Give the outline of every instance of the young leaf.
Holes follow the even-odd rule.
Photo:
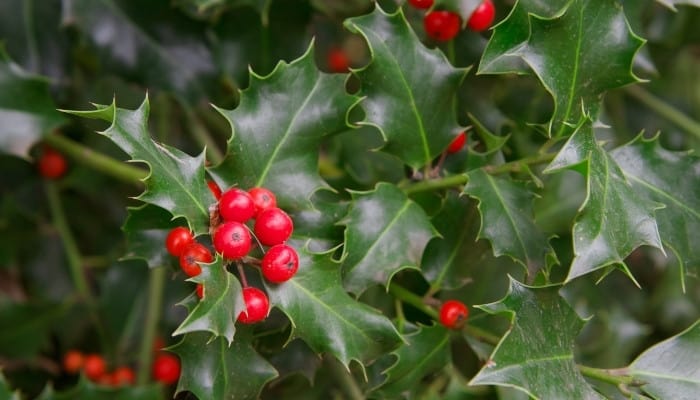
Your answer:
[[[494,385],[515,387],[536,399],[602,399],[585,380],[576,367],[573,354],[576,336],[585,323],[559,294],[559,286],[533,287],[526,286],[511,278],[509,291],[504,298],[494,303],[477,306],[490,314],[509,314],[511,318],[511,328],[502,338],[487,363],[471,381],[469,385]]]
[[[209,232],[209,205],[215,201],[205,181],[204,171],[204,151],[196,157],[192,157],[178,149],[153,141],[147,131],[148,115],[151,108],[147,97],[138,109],[132,110],[117,108],[115,102],[108,106],[98,106],[92,111],[64,111],[85,118],[101,119],[112,124],[107,130],[99,132],[110,139],[135,161],[146,163],[152,171],[145,181],[147,189],[137,199],[154,204],[169,211],[174,218],[184,217],[196,235]]]
[[[642,390],[656,399],[691,399],[696,398],[700,387],[700,368],[698,368],[698,360],[700,356],[700,319],[686,330],[648,349],[639,356],[629,367],[632,376],[644,382]]]
[[[298,272],[291,280],[279,285],[265,284],[271,302],[287,315],[293,326],[293,336],[302,339],[317,353],[329,352],[347,366],[351,360],[366,364],[396,347],[402,339],[390,321],[382,314],[376,310],[351,298],[341,286],[339,266],[328,254],[312,255],[303,250],[299,252],[300,259]]]
[[[289,64],[280,62],[270,75],[261,77],[252,72],[250,86],[242,92],[239,106],[231,111],[219,110],[232,126],[233,134],[228,143],[227,158],[211,172],[228,185],[237,185],[245,189],[262,185],[276,193],[279,206],[287,208],[310,208],[310,197],[318,188],[329,187],[318,174],[318,150],[322,138],[326,135],[347,129],[346,114],[357,98],[345,92],[343,74],[323,74],[316,68],[312,45],[303,56]]]
[[[418,268],[425,248],[429,240],[437,235],[424,210],[410,199],[394,185],[380,182],[372,192],[353,193],[354,200],[347,218],[342,262],[343,282],[346,290],[358,295],[374,284],[381,284],[386,286],[394,274],[404,268]]]
[[[373,12],[363,16],[347,19],[344,24],[349,31],[363,35],[370,48],[372,60],[367,66],[355,72],[361,81],[362,88],[360,93],[365,97],[361,104],[367,118],[360,125],[372,125],[380,130],[386,142],[383,150],[396,156],[415,169],[429,165],[463,129],[457,122],[455,111],[455,95],[467,70],[452,67],[440,50],[426,48],[411,29],[400,8],[393,14],[386,14],[378,5]]]
[[[535,224],[532,208],[534,194],[520,185],[512,181],[491,176],[482,169],[468,172],[469,180],[464,192],[479,201],[479,208],[481,215],[481,226],[478,238],[486,238],[491,242],[496,256],[507,255],[523,265],[527,270],[529,275],[534,277],[539,270],[545,266],[545,257],[553,252],[546,236]]]
[[[248,334],[244,335],[238,334],[235,341],[229,344],[221,338],[210,341],[210,335],[203,333],[191,333],[184,336],[183,340],[169,349],[180,357],[181,363],[181,373],[176,392],[189,391],[200,399],[251,399],[258,398],[261,391],[265,384],[277,376],[277,371],[263,358],[259,355],[252,345],[252,337]]]

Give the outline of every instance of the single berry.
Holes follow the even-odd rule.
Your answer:
[[[280,283],[288,280],[297,272],[299,264],[298,254],[294,248],[285,244],[279,244],[270,248],[264,255],[261,262],[261,270],[263,275],[269,282],[276,283]]]
[[[439,315],[440,321],[444,326],[450,329],[459,329],[466,322],[469,312],[467,306],[463,303],[456,300],[448,300],[442,304]]]
[[[198,242],[194,242],[184,249],[179,260],[181,268],[186,275],[190,277],[196,276],[201,273],[201,267],[197,262],[206,263],[211,263],[213,260],[213,256],[207,247]]]
[[[433,39],[439,41],[448,41],[454,38],[458,33],[460,29],[460,25],[461,21],[458,15],[449,11],[442,10],[427,13],[424,18],[424,27],[427,35]]]
[[[245,324],[252,324],[264,320],[269,313],[269,301],[267,295],[260,289],[253,287],[245,287],[242,294],[245,302],[246,310],[241,312],[238,316],[238,321]]]
[[[198,283],[196,286],[196,293],[199,298],[202,299],[204,295],[204,286],[202,283]]]
[[[216,200],[220,200],[222,194],[222,190],[220,188],[217,183],[211,180],[207,180],[207,184],[212,194],[215,198]]]
[[[265,188],[261,187],[256,187],[249,190],[248,191],[252,198],[255,206],[256,214],[257,215],[262,211],[266,209],[276,207],[276,197],[273,192]]]
[[[485,30],[489,28],[493,22],[495,17],[495,8],[493,2],[490,0],[483,0],[471,14],[467,23],[467,27],[471,30],[477,32]]]
[[[83,368],[84,362],[84,356],[81,351],[74,350],[70,350],[66,352],[63,358],[62,364],[64,371],[70,374],[77,374]]]
[[[222,194],[219,203],[219,213],[222,219],[226,221],[234,221],[244,223],[255,215],[255,206],[252,198],[246,191],[236,188],[231,188]]]
[[[66,173],[68,166],[66,159],[62,154],[50,147],[44,147],[41,155],[37,162],[37,166],[40,174],[47,179],[57,179],[61,177]]]
[[[226,259],[232,260],[239,259],[247,255],[251,248],[251,236],[247,227],[240,222],[228,221],[218,227],[214,234],[213,241],[216,252],[221,254]]]
[[[167,235],[165,243],[167,251],[172,255],[178,258],[188,246],[193,243],[194,239],[191,232],[187,228],[183,227],[175,227]]]
[[[409,3],[414,7],[420,9],[429,9],[433,4],[434,0],[409,0]]]
[[[125,367],[120,367],[114,370],[111,375],[112,381],[111,383],[115,386],[129,385],[133,385],[135,382],[135,374],[132,368]]]
[[[451,154],[459,152],[464,146],[466,141],[466,133],[462,131],[459,135],[454,138],[450,144],[447,149],[447,153]]]
[[[83,367],[85,375],[92,381],[98,381],[106,372],[106,365],[105,361],[103,357],[97,354],[90,354],[85,356],[84,361]]]
[[[329,51],[327,58],[328,60],[328,66],[330,71],[336,73],[345,73],[349,72],[350,62],[348,57],[342,49],[334,48]]]
[[[272,246],[283,243],[291,236],[293,229],[293,223],[290,217],[281,209],[276,207],[262,211],[257,217],[254,227],[254,232],[259,241],[266,246]]]
[[[153,378],[158,381],[168,385],[174,384],[178,381],[180,374],[180,362],[178,357],[169,353],[160,353],[154,358],[152,369]]]

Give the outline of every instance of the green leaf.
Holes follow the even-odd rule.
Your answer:
[[[380,312],[351,298],[341,286],[339,265],[326,254],[312,255],[301,249],[299,270],[293,278],[281,285],[265,284],[271,302],[285,313],[292,323],[293,329],[292,336],[303,340],[317,353],[329,352],[347,366],[351,360],[356,360],[363,364],[367,364],[386,352],[395,348],[401,340],[392,323]]]
[[[539,270],[545,266],[547,255],[554,252],[543,232],[535,225],[532,204],[535,197],[533,193],[514,181],[495,177],[487,173],[482,168],[468,173],[469,181],[463,192],[479,201],[479,208],[481,215],[481,227],[478,238],[488,239],[491,243],[496,256],[507,255],[524,266],[527,270],[529,275],[534,277]]]
[[[212,341],[206,333],[191,333],[184,336],[183,340],[170,349],[181,358],[181,373],[176,392],[190,391],[200,399],[257,399],[265,384],[277,376],[277,371],[263,358],[256,351],[252,345],[252,336],[242,331],[237,334],[236,340],[229,344],[220,337]]]
[[[205,181],[204,152],[200,153],[197,157],[193,157],[175,148],[153,141],[147,129],[150,106],[147,97],[137,110],[118,109],[115,102],[108,106],[96,105],[94,111],[64,111],[82,117],[104,120],[112,124],[107,130],[100,132],[111,140],[131,157],[132,161],[145,162],[152,171],[145,181],[147,189],[136,199],[156,205],[169,211],[174,218],[185,217],[192,231],[197,235],[209,232],[209,205],[215,201]]]
[[[164,399],[163,389],[161,385],[155,383],[142,386],[128,386],[116,388],[108,386],[96,384],[90,381],[83,375],[77,385],[67,390],[59,392],[55,392],[52,386],[47,386],[36,399],[39,400],[155,400]]]
[[[509,291],[504,298],[494,303],[476,306],[491,314],[509,314],[511,319],[511,327],[501,340],[485,365],[471,381],[469,385],[486,385],[511,386],[527,393],[535,399],[598,399],[602,398],[591,388],[577,369],[573,354],[576,337],[585,323],[559,294],[559,286],[533,287],[526,286],[511,278]]]
[[[173,257],[165,250],[165,240],[170,230],[177,225],[169,212],[162,208],[151,204],[145,204],[139,207],[131,207],[127,209],[128,214],[127,218],[122,228],[125,234],[127,243],[127,250],[123,258],[128,259],[140,259],[145,260],[149,267],[156,267],[170,264]]]
[[[434,0],[433,10],[448,10],[457,13],[461,17],[462,26],[466,26],[470,16],[474,11],[480,4],[482,0]]]
[[[72,304],[68,302],[62,304],[31,302],[33,303],[17,303],[0,296],[0,318],[3,322],[3,327],[0,331],[0,355],[7,357],[12,357],[24,359],[29,359],[37,355],[48,346],[52,332],[52,328],[59,319],[63,317]]]
[[[20,400],[21,398],[19,391],[12,391],[9,386],[4,376],[0,370],[0,399],[13,400]]]
[[[387,286],[394,274],[405,268],[419,269],[423,252],[428,242],[437,234],[424,210],[394,185],[387,183],[379,183],[373,191],[352,193],[353,203],[344,224],[346,225],[345,240],[342,259],[343,283],[346,290],[358,295],[375,283]]]
[[[629,367],[631,375],[646,383],[640,388],[655,399],[667,399],[690,400],[696,398],[700,387],[700,370],[697,365],[700,357],[700,319],[691,326],[684,331],[648,349],[639,356]]]
[[[2,46],[0,46],[0,122],[0,152],[27,158],[30,147],[41,139],[41,137],[64,123],[66,119],[58,112],[49,92],[49,83],[45,78],[28,73],[10,59]]]
[[[650,245],[663,250],[654,213],[663,205],[651,201],[638,193],[629,183],[620,167],[607,151],[596,142],[590,120],[579,126],[544,172],[551,172],[565,168],[572,169],[582,173],[586,179],[587,195],[573,227],[573,243],[575,256],[566,281],[611,265],[619,265],[631,276],[623,261],[633,250],[642,245]]]
[[[400,8],[393,14],[386,14],[378,5],[373,12],[363,16],[347,19],[344,26],[352,32],[362,34],[370,48],[372,59],[368,66],[353,72],[360,78],[362,87],[360,93],[364,98],[361,104],[367,118],[358,124],[375,126],[381,131],[386,143],[383,150],[396,156],[415,169],[429,165],[434,158],[445,150],[453,138],[464,129],[457,123],[455,111],[455,95],[468,69],[454,68],[439,50],[426,48],[411,29]]]
[[[641,135],[633,141],[612,151],[611,155],[619,165],[628,180],[637,193],[647,201],[665,204],[664,208],[656,212],[659,233],[665,245],[673,250],[677,257],[682,270],[696,276],[700,276],[700,247],[696,245],[700,242],[700,197],[698,191],[700,187],[700,158],[687,152],[672,152],[661,147],[657,137],[646,141]]]
[[[279,206],[287,208],[309,208],[310,196],[317,190],[328,186],[318,174],[318,152],[321,139],[326,135],[347,129],[346,114],[357,98],[344,92],[344,76],[337,74],[325,74],[316,69],[312,45],[303,56],[289,64],[280,62],[269,76],[261,77],[251,72],[250,86],[242,92],[239,106],[233,111],[219,110],[232,126],[233,134],[228,143],[227,158],[211,172],[228,185],[237,185],[245,189],[262,185],[276,193]]]
[[[700,0],[655,0],[659,3],[674,11],[678,11],[677,10],[675,6],[678,5],[689,5],[691,6],[700,7]]]

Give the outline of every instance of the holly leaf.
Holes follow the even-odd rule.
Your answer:
[[[52,328],[68,311],[73,304],[69,302],[59,303],[38,302],[24,303],[17,303],[0,297],[0,318],[3,322],[4,327],[0,332],[0,355],[7,357],[23,359],[31,359],[37,355],[49,345],[52,333]]]
[[[430,164],[463,129],[457,122],[455,111],[456,92],[468,69],[452,67],[440,50],[426,48],[411,29],[400,7],[394,14],[387,14],[378,5],[372,13],[345,20],[345,27],[352,32],[361,34],[367,42],[371,52],[372,60],[367,66],[354,72],[361,81],[360,95],[364,96],[361,105],[367,117],[357,124],[374,126],[381,131],[386,143],[383,150],[400,158],[403,162],[416,169]]]
[[[166,251],[164,246],[166,238],[170,230],[177,225],[169,212],[162,208],[151,204],[145,204],[138,207],[131,207],[127,209],[128,215],[122,229],[126,235],[127,249],[123,259],[140,259],[145,260],[149,267],[155,267],[168,265],[173,257]]]
[[[448,10],[458,14],[461,18],[462,26],[466,26],[467,23],[471,15],[474,11],[480,4],[482,0],[436,0],[434,2],[433,9],[438,10]]]
[[[405,268],[419,269],[421,259],[427,243],[438,234],[432,226],[424,210],[394,185],[387,183],[378,183],[373,191],[352,193],[353,203],[344,223],[346,227],[342,260],[343,284],[348,291],[358,295],[375,283],[387,286],[394,274]]]
[[[277,371],[263,358],[256,351],[252,344],[252,335],[241,330],[232,343],[228,343],[221,338],[211,339],[206,333],[192,333],[185,335],[179,343],[169,349],[181,358],[181,374],[177,387],[176,394],[185,391],[191,392],[200,399],[251,399],[258,398],[261,391],[265,384],[277,376]]]
[[[676,6],[677,5],[688,5],[698,7],[700,7],[700,0],[655,0],[659,3],[674,11],[677,11]]]
[[[346,114],[357,98],[345,92],[343,75],[321,73],[315,65],[312,45],[303,56],[289,64],[281,61],[270,75],[263,77],[251,72],[250,86],[242,92],[239,106],[231,111],[219,110],[232,126],[233,134],[229,140],[227,156],[223,162],[211,171],[220,181],[245,188],[263,186],[275,192],[280,206],[286,208],[310,208],[310,196],[319,189],[329,187],[318,174],[318,151],[321,140],[326,135],[347,129]]]
[[[655,217],[655,211],[663,206],[640,195],[628,181],[616,161],[596,142],[590,120],[580,125],[544,172],[552,172],[565,168],[576,170],[586,178],[587,194],[573,227],[574,256],[566,281],[611,265],[619,265],[633,279],[623,260],[635,249],[642,245],[650,245],[663,250]]]
[[[656,212],[656,216],[659,232],[664,244],[676,254],[682,271],[700,277],[700,249],[697,245],[700,241],[700,197],[697,192],[700,187],[700,158],[687,152],[672,152],[661,147],[657,138],[646,140],[640,135],[633,141],[612,151],[611,154],[636,192],[648,202],[662,203],[666,206]]]
[[[65,123],[66,119],[58,112],[49,92],[49,83],[47,79],[27,72],[11,60],[5,51],[4,47],[0,46],[0,122],[0,152],[26,158],[30,147],[41,139],[43,135]]]
[[[146,385],[132,386],[124,386],[116,388],[104,385],[99,385],[89,381],[83,374],[77,384],[73,387],[64,391],[56,392],[52,386],[47,386],[36,399],[39,400],[155,400],[164,399],[162,385],[154,383]]]
[[[19,391],[12,391],[9,386],[4,376],[0,370],[0,398],[10,400],[20,400],[21,396]]]
[[[108,106],[96,105],[94,111],[83,111],[65,110],[66,113],[88,118],[105,120],[111,124],[109,128],[99,133],[107,137],[131,157],[131,161],[147,163],[151,172],[145,180],[146,190],[137,199],[160,207],[170,212],[174,218],[183,217],[187,220],[190,228],[196,235],[208,233],[209,227],[209,205],[215,202],[205,180],[204,151],[194,158],[176,148],[153,141],[147,129],[150,106],[147,97],[137,110],[118,109],[115,102]]]
[[[655,399],[667,399],[690,400],[696,398],[700,387],[700,369],[696,366],[700,355],[700,319],[684,331],[644,351],[629,367],[630,375],[646,383],[640,388]]]
[[[564,398],[573,400],[578,399],[602,399],[585,380],[577,368],[574,359],[575,338],[585,323],[558,293],[560,286],[531,287],[521,284],[510,277],[510,288],[505,297],[499,301],[477,307],[491,314],[510,314],[511,327],[501,339],[489,360],[471,381],[469,385],[488,385],[509,386],[525,392],[535,399],[545,399]]]
[[[298,272],[293,278],[281,285],[265,284],[271,302],[287,315],[292,325],[292,337],[301,338],[316,353],[328,352],[347,366],[353,359],[364,365],[396,347],[402,339],[390,321],[379,311],[355,300],[346,293],[341,284],[339,265],[327,254],[310,254],[302,248],[299,252],[300,260]]]
[[[535,195],[524,187],[514,181],[495,177],[487,173],[482,168],[468,173],[469,180],[463,192],[479,201],[479,209],[481,216],[481,227],[477,237],[490,240],[495,256],[507,255],[527,269],[529,276],[534,277],[541,268],[545,266],[547,256],[554,253],[545,234],[535,225],[532,205]]]

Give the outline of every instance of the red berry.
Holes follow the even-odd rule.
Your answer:
[[[165,242],[167,250],[170,254],[178,258],[188,246],[193,243],[194,239],[191,232],[187,228],[183,227],[174,227],[168,234]]]
[[[435,11],[427,13],[424,19],[424,27],[427,35],[432,38],[438,41],[448,41],[454,38],[458,33],[460,29],[460,25],[461,21],[459,16],[453,12],[441,10],[443,11]]]
[[[83,368],[84,362],[84,356],[81,351],[74,350],[70,350],[65,353],[62,364],[64,371],[70,374],[76,374]]]
[[[432,0],[409,0],[409,3],[414,7],[420,9],[428,9],[432,6],[434,1]]]
[[[234,221],[244,223],[255,215],[255,206],[252,198],[246,191],[236,188],[231,188],[222,194],[219,203],[219,212],[222,219],[226,221]]]
[[[283,243],[290,237],[293,230],[293,223],[290,217],[281,209],[276,207],[262,211],[257,217],[254,227],[255,234],[262,244],[269,246]]]
[[[467,23],[467,27],[473,31],[478,32],[485,30],[490,27],[494,20],[495,16],[495,9],[494,5],[491,0],[483,0],[481,4],[473,11]]]
[[[180,374],[180,362],[178,357],[169,353],[159,353],[154,360],[152,368],[153,378],[158,381],[168,385],[174,384],[178,381]]]
[[[211,180],[207,180],[207,184],[212,194],[215,198],[217,200],[221,199],[222,192],[220,188],[217,183]]]
[[[459,152],[464,146],[466,141],[466,134],[465,132],[461,132],[458,136],[456,136],[450,144],[447,149],[447,153],[451,154]]]
[[[135,383],[135,374],[132,368],[126,367],[119,367],[113,371],[111,375],[112,381],[111,383],[115,386],[127,385]]]
[[[216,252],[221,254],[225,258],[231,260],[239,259],[247,255],[251,248],[251,236],[247,227],[240,222],[232,221],[227,221],[218,227],[214,234],[213,241]]]
[[[347,73],[349,70],[350,63],[349,59],[346,54],[342,49],[334,48],[329,50],[328,57],[328,66],[330,71],[336,73]]]
[[[276,197],[273,192],[265,188],[259,187],[255,187],[248,191],[252,198],[255,206],[256,211],[256,215],[259,214],[263,210],[276,207]]]
[[[62,154],[50,147],[44,147],[43,151],[37,162],[37,166],[40,174],[44,177],[50,179],[57,179],[63,176],[67,170],[68,166],[66,159]]]
[[[246,305],[246,311],[242,311],[238,316],[238,321],[245,324],[250,324],[262,321],[266,318],[269,313],[269,301],[264,291],[254,287],[245,287],[242,294]]]
[[[96,381],[106,373],[106,365],[105,361],[103,357],[97,354],[90,354],[85,356],[83,366],[85,375],[91,380]]]
[[[298,271],[299,261],[298,255],[295,249],[285,244],[279,244],[270,248],[264,255],[261,262],[261,268],[263,276],[269,281],[273,283],[280,283],[288,280]]]
[[[184,249],[179,260],[181,268],[186,275],[190,277],[196,276],[201,273],[201,267],[197,262],[206,263],[210,263],[213,261],[213,257],[209,249],[200,243],[194,242]]]
[[[440,321],[444,326],[450,329],[459,329],[466,322],[469,312],[467,306],[462,302],[455,300],[448,300],[442,304],[439,315]]]
[[[202,299],[204,295],[204,285],[200,283],[199,282],[196,286],[196,293],[199,298]]]

